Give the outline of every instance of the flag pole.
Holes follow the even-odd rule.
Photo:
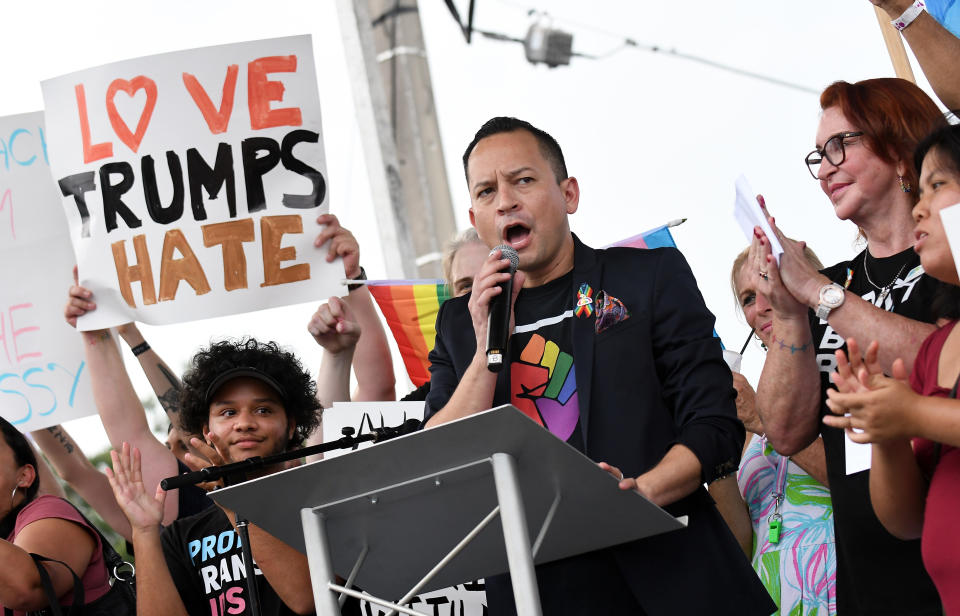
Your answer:
[[[874,4],[874,9],[878,20],[881,31],[897,77],[916,83],[915,77],[907,55],[903,41],[899,31],[891,24],[885,11]]]

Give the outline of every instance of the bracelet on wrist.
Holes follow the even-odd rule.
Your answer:
[[[146,352],[151,348],[148,343],[145,341],[133,347],[131,350],[134,356],[139,356]]]
[[[357,280],[367,280],[367,275],[364,268],[361,265],[360,270],[360,274],[352,279]],[[353,291],[365,285],[361,283],[351,283],[347,285],[348,291],[349,292]]]
[[[891,23],[898,31],[902,31],[910,25],[925,9],[925,3],[921,0],[917,0],[909,7],[897,18],[891,21]]]

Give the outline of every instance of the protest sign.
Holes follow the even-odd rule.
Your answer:
[[[72,280],[73,255],[59,197],[50,176],[42,112],[0,118],[0,415],[25,432],[95,413],[80,337],[63,319],[63,309]]]
[[[53,176],[60,192],[79,266],[81,284],[92,290],[99,309],[80,318],[80,329],[96,329],[136,320],[159,325],[309,301],[344,293],[342,261],[329,264],[312,243],[319,231],[315,218],[328,210],[319,100],[310,36],[300,36],[189,50],[119,62],[48,80],[42,84],[46,109],[48,149]]]

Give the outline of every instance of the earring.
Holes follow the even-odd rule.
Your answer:
[[[903,175],[898,175],[897,181],[902,192],[906,193],[910,193],[912,191],[912,187],[910,183],[904,180]]]
[[[754,337],[759,343],[762,350],[767,351],[767,347],[763,341],[761,340],[757,334],[754,334]]]
[[[11,494],[11,506],[12,506],[15,499],[16,494],[19,488],[19,486],[15,486]]]

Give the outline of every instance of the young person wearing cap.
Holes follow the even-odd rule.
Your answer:
[[[192,444],[214,464],[224,464],[258,456],[265,457],[298,447],[319,424],[320,418],[315,382],[294,355],[275,344],[249,339],[219,341],[196,353],[182,382],[180,422],[184,432],[203,435],[204,441],[194,438]],[[234,530],[234,513],[216,506],[160,529],[165,493],[158,487],[152,495],[142,481],[139,452],[125,444],[120,452],[112,452],[114,470],[108,474],[117,499],[131,523],[134,547],[137,555],[138,614],[142,616],[251,614],[239,539]],[[306,556],[251,524],[250,543],[255,562],[263,616],[313,613],[313,599]],[[110,363],[122,361],[108,332],[84,332],[88,359],[96,396],[99,372],[111,370]],[[127,379],[109,394],[124,397],[130,405],[139,404]],[[343,613],[359,613],[356,603],[346,605]],[[258,476],[268,475],[283,468],[264,468]],[[351,329],[350,337],[360,333]]]

